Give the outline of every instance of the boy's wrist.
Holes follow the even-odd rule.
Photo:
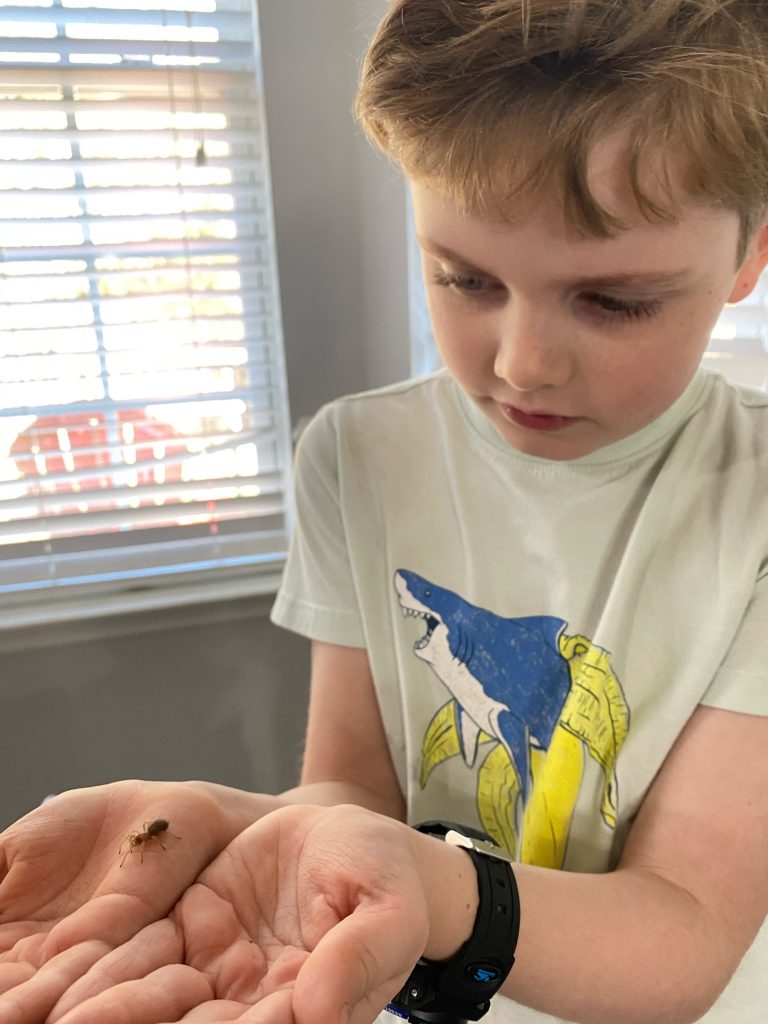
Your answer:
[[[221,825],[228,834],[230,840],[270,812],[277,809],[283,805],[279,797],[268,794],[254,793],[219,784],[201,780],[190,780],[184,784],[199,791],[211,799],[213,814],[219,818]]]
[[[477,875],[473,861],[466,851],[447,844],[441,839],[411,830],[410,841],[416,863],[421,877],[429,915],[429,936],[422,956],[432,960],[444,960],[454,956],[469,939],[472,934],[477,914],[479,898]]]

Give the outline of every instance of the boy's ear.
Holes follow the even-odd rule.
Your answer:
[[[752,293],[768,263],[768,224],[765,224],[756,235],[750,246],[748,254],[738,273],[732,293],[727,301],[731,303],[740,302]]]

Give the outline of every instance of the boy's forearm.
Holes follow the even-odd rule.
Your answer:
[[[327,780],[321,782],[303,783],[293,789],[283,792],[278,798],[285,804],[310,804],[326,806],[334,806],[342,804],[350,804],[365,808],[398,820],[404,820],[404,806],[398,794],[390,798],[358,783],[346,781]]]
[[[700,1019],[718,995],[736,964],[724,964],[722,941],[712,934],[712,924],[702,906],[684,890],[649,872],[626,869],[603,875],[579,874],[516,864],[515,869],[522,910],[516,961],[501,993],[542,1013],[584,1024],[684,1024]],[[432,900],[431,933],[425,956],[438,959],[452,954],[467,939],[466,918],[456,918],[456,908],[448,909],[443,895],[438,895],[436,903]],[[433,888],[439,893],[455,893],[462,880],[447,873],[438,881],[431,871]],[[432,861],[439,874],[440,857]]]
[[[377,794],[361,786],[341,781],[327,781],[301,785],[276,795],[249,792],[217,783],[195,780],[186,784],[201,790],[211,797],[228,817],[232,826],[233,835],[237,834],[271,811],[290,804],[311,804],[325,806],[332,806],[340,804],[353,804],[390,816],[399,817],[398,809],[387,805]]]
[[[707,912],[690,894],[655,874],[627,868],[606,874],[577,874],[527,866],[516,867],[522,910],[519,955],[504,992],[519,1001],[584,1024],[603,1024],[609,1018],[613,1024],[678,1024],[699,1019],[716,998],[728,977],[721,960],[722,942],[714,941]]]

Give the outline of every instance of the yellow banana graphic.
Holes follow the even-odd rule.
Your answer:
[[[561,714],[560,724],[586,745],[590,755],[603,767],[604,787],[600,813],[608,826],[615,829],[618,812],[618,789],[615,770],[616,760],[626,738],[629,726],[629,710],[619,683],[611,668],[608,653],[582,636],[564,637],[560,641],[561,652],[569,662],[573,685]]]
[[[458,723],[458,705],[456,700],[450,700],[434,715],[427,729],[422,744],[422,756],[420,778],[420,786],[424,790],[428,778],[434,768],[447,759],[461,752]],[[494,738],[480,730],[478,744],[490,742]]]
[[[422,744],[422,754],[420,778],[420,787],[424,789],[429,776],[434,768],[450,757],[454,756],[460,752],[460,748],[457,715],[457,704],[455,700],[450,700],[434,715],[426,731]]]
[[[483,828],[496,844],[508,850],[513,856],[517,855],[518,839],[515,827],[516,806],[520,790],[519,777],[506,749],[498,743],[488,754],[478,772],[477,799],[478,814]]]
[[[531,750],[532,791],[525,808],[522,832],[522,841],[519,858],[521,862],[559,869],[563,864],[573,815],[583,775],[584,752],[580,740],[559,726],[554,729],[549,748],[545,751],[537,749]]]

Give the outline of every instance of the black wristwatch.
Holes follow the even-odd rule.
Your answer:
[[[449,843],[466,849],[477,871],[479,898],[478,909],[471,937],[453,957],[444,961],[419,960],[403,988],[387,1006],[388,1012],[408,1021],[430,1024],[463,1024],[480,1019],[490,1009],[490,1001],[504,982],[513,965],[520,924],[520,903],[510,855],[495,845],[485,833],[452,822],[429,821],[416,826],[417,830],[443,839]]]

